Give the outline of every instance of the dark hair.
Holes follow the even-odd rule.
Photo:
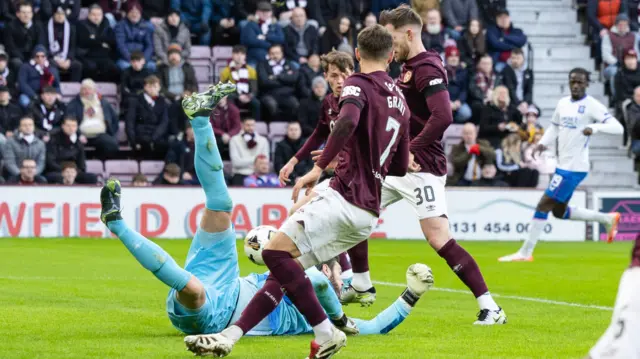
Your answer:
[[[338,265],[339,263],[339,261],[337,257],[335,257],[323,262],[316,265],[316,268],[321,271],[324,264],[325,266],[325,264],[331,269],[333,269],[337,263]]]
[[[245,54],[247,53],[247,49],[245,46],[241,45],[234,45],[232,49],[232,53],[240,53]]]
[[[62,162],[61,167],[62,167],[62,171],[69,168],[77,170],[78,168],[76,163],[71,161],[64,161],[66,162]]]
[[[283,46],[283,45],[275,43],[271,45],[268,50],[270,53],[271,49],[272,49],[277,47],[281,49],[281,51],[284,51]]]
[[[407,25],[413,25],[418,26],[422,29],[423,24],[422,20],[420,16],[416,11],[409,7],[401,6],[397,8],[392,10],[386,10],[381,13],[379,23],[383,26],[390,24],[395,28],[400,28]]]
[[[511,49],[511,54],[522,55],[524,56],[524,53],[522,49],[520,48],[516,48],[512,50]]]
[[[17,3],[15,7],[16,11],[20,11],[22,7],[27,6],[32,8],[33,10],[33,4],[29,1],[24,0]]]
[[[585,69],[580,67],[576,67],[571,70],[569,74],[569,76],[570,78],[572,74],[581,74],[585,76],[587,82],[590,82],[590,73],[589,71]]]
[[[299,125],[300,126],[301,126],[300,122],[296,120],[292,120],[294,121],[289,121],[287,125],[287,128],[292,125],[295,124]]]
[[[387,29],[380,25],[376,25],[365,29],[360,32],[357,37],[358,49],[361,57],[365,59],[377,60],[386,59],[393,49],[393,38],[391,34]]]
[[[35,121],[33,116],[29,115],[24,115],[20,118],[19,123],[20,124],[23,120],[28,119],[34,122],[35,125]]]
[[[48,93],[56,93],[58,92],[56,88],[52,86],[46,86],[41,89],[41,94]]]
[[[338,68],[340,72],[354,71],[354,62],[353,57],[349,54],[335,50],[332,51],[320,57],[321,65],[322,68],[325,73],[329,71],[329,65],[332,65]]]
[[[133,51],[130,56],[130,60],[133,61],[145,59],[144,53],[140,51]]]
[[[101,7],[101,6],[96,3],[97,4],[91,4],[93,5],[89,6],[88,11],[90,12],[95,9],[99,9],[99,10],[103,11]]]
[[[63,124],[67,122],[68,121],[73,121],[77,123],[78,121],[78,119],[74,116],[69,115],[64,117],[61,124]]]
[[[175,176],[179,176],[181,172],[181,170],[179,166],[175,163],[168,163],[164,166],[163,173],[165,173]]]
[[[256,121],[255,118],[251,117],[247,117],[242,120],[243,123],[250,120],[255,121]]]
[[[160,84],[160,79],[155,75],[148,75],[144,80],[144,86],[154,84]]]
[[[140,173],[139,173],[135,175],[132,180],[132,184],[134,182],[148,182],[146,176],[144,174]]]

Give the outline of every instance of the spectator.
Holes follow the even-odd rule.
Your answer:
[[[177,164],[173,163],[167,163],[164,167],[162,174],[153,181],[153,185],[173,186],[174,185],[183,185],[181,177],[181,169]]]
[[[639,17],[640,1],[638,0],[628,0],[625,5],[627,12],[627,14],[630,19],[630,25],[631,31],[636,32],[640,29]]]
[[[68,75],[69,81],[74,82],[79,82],[82,78],[82,63],[75,58],[76,48],[76,27],[67,20],[63,7],[58,7],[53,16],[47,23],[47,37],[45,43],[49,53],[49,60],[58,70],[61,75]]]
[[[275,16],[280,22],[281,26],[286,27],[292,20],[296,8],[302,9],[308,16],[317,23],[313,25],[317,28],[319,24],[314,20],[321,17],[322,12],[320,8],[322,2],[323,7],[325,2],[326,1],[309,0],[288,0],[290,1],[273,2]]]
[[[171,8],[170,0],[141,0],[141,6],[143,10],[142,14],[143,18],[150,21],[154,25],[159,25],[167,16]]]
[[[451,33],[452,37],[457,40],[461,37],[462,33],[466,27],[473,19],[477,19],[479,15],[478,6],[476,0],[444,0],[442,4],[442,11],[447,25],[453,29]]]
[[[469,85],[469,100],[474,110],[473,112],[476,112],[475,108],[491,101],[493,89],[496,85],[496,75],[493,70],[493,62],[491,56],[486,54],[479,58],[476,67],[476,71],[473,79]]]
[[[266,138],[255,132],[255,119],[248,118],[243,120],[243,127],[241,132],[231,138],[229,145],[229,149],[232,168],[232,173],[231,186],[243,186],[245,178],[253,173],[253,165],[256,157],[261,154],[268,158],[270,153],[269,144]]]
[[[319,53],[319,39],[316,27],[311,25],[307,19],[306,13],[303,8],[295,8],[293,12],[291,24],[284,28],[285,41],[285,53],[288,60],[301,65],[307,63],[309,56]]]
[[[231,138],[239,133],[242,128],[239,109],[231,102],[224,98],[218,104],[211,114],[210,119],[216,139],[217,145],[222,158],[225,160],[230,160],[229,151],[229,145]]]
[[[10,176],[19,176],[21,171],[19,167],[22,163],[24,159],[31,159],[35,161],[36,165],[34,176],[39,176],[43,173],[45,166],[46,150],[44,142],[35,135],[35,128],[33,119],[29,116],[24,116],[20,119],[18,131],[12,138],[8,139],[4,147],[3,152],[5,172]]]
[[[509,187],[508,183],[496,178],[497,170],[495,164],[489,163],[482,166],[481,178],[472,182],[470,185],[476,187]]]
[[[300,70],[300,74],[301,78],[299,89],[299,93],[302,98],[307,98],[312,97],[312,84],[313,80],[317,77],[323,77],[324,72],[322,71],[320,56],[315,54],[310,56],[307,63],[301,66]]]
[[[154,42],[155,54],[158,59],[159,65],[162,64],[169,65],[168,52],[169,47],[176,44],[180,46],[182,50],[181,54],[183,58],[187,59],[190,55],[191,51],[191,35],[187,26],[181,22],[180,12],[172,8],[164,21],[156,27],[153,36]]]
[[[502,140],[511,133],[518,131],[522,118],[521,114],[517,109],[510,101],[508,89],[503,86],[497,86],[492,94],[492,100],[490,104],[484,108],[484,112],[480,124],[480,137],[489,141],[494,148],[500,148],[502,145]]]
[[[475,19],[470,21],[469,26],[464,32],[462,36],[458,41],[458,47],[460,50],[464,66],[468,68],[472,69],[480,57],[486,54],[486,39],[479,20]]]
[[[426,19],[422,33],[422,41],[426,49],[431,49],[443,55],[445,46],[449,37],[442,23],[440,11],[436,9],[432,9],[427,12]]]
[[[145,62],[145,66],[151,71],[155,71],[156,65],[152,58],[154,53],[153,42],[153,30],[152,25],[143,20],[141,16],[141,6],[136,1],[128,3],[127,17],[119,22],[115,28],[116,42],[116,46],[118,55],[117,66],[122,70],[129,68],[131,65],[131,56],[134,51],[139,51],[144,54]]]
[[[260,154],[255,157],[254,163],[254,170],[252,174],[244,178],[244,187],[281,187],[277,174],[270,171],[270,166],[269,159],[264,155]]]
[[[21,1],[16,7],[16,18],[3,29],[4,37],[4,45],[9,54],[12,70],[17,72],[23,63],[28,62],[32,57],[34,48],[39,44],[43,44],[45,34],[39,22],[33,20],[33,6],[28,1]]]
[[[45,87],[37,100],[32,102],[28,112],[34,120],[36,130],[35,132],[37,136],[47,142],[49,137],[49,132],[55,128],[59,127],[65,114],[66,106],[63,102],[58,100],[58,94],[56,89],[52,87]]]
[[[632,103],[627,107],[627,125],[630,130],[632,142],[631,143],[631,150],[636,156],[640,156],[640,87],[636,87],[634,91]]]
[[[496,17],[497,13],[503,9],[507,8],[507,0],[479,0],[478,4],[480,15],[481,22],[487,27],[492,26],[496,24]]]
[[[364,18],[363,27],[366,28],[374,26],[378,23],[376,15],[372,13],[368,13]]]
[[[165,160],[166,163],[176,163],[182,171],[182,173],[180,177],[185,184],[199,184],[194,166],[195,144],[193,130],[190,123],[187,123],[184,130],[184,135],[182,139],[178,141],[174,141],[171,145],[167,153]]]
[[[168,127],[169,123],[168,114],[168,107],[166,99],[160,95],[160,81],[154,74],[145,79],[143,93],[131,99],[125,116],[127,137],[131,146],[139,157],[156,159],[165,157],[168,144]]]
[[[62,178],[62,184],[65,185],[72,185],[76,184],[76,180],[78,173],[78,171],[76,163],[68,161],[69,162],[63,162],[62,165],[62,170],[61,174]]]
[[[258,84],[257,73],[254,67],[250,66],[246,62],[247,48],[241,45],[235,45],[232,51],[232,60],[227,67],[223,69],[220,75],[221,82],[231,82],[237,85],[237,93],[228,97],[238,107],[244,109],[250,109],[253,117],[260,122],[260,101],[256,98],[258,90]]]
[[[115,111],[107,100],[99,96],[95,82],[90,79],[85,79],[82,83],[79,95],[74,98],[68,105],[67,110],[67,114],[79,121],[79,130],[83,140],[86,139],[86,144],[95,148],[97,157],[103,160],[112,159],[116,156],[119,149],[118,142],[116,137],[119,125],[119,120]]]
[[[8,184],[31,185],[43,184],[47,183],[46,179],[42,176],[36,175],[37,167],[35,160],[28,158],[24,158],[20,163],[19,174],[11,177],[7,181]]]
[[[275,172],[278,173],[287,163],[302,147],[306,139],[302,137],[302,131],[300,123],[294,121],[288,123],[286,137],[281,141],[276,144],[274,163]],[[308,158],[297,163],[289,177],[291,181],[290,184],[293,185],[298,177],[301,177],[311,170],[314,165],[310,158]]]
[[[536,187],[538,181],[539,175],[537,170],[527,167],[524,162],[522,148],[522,144],[519,134],[513,133],[505,137],[502,141],[500,148],[496,149],[496,164],[499,171],[502,175],[504,180],[512,187]]]
[[[147,179],[145,175],[141,173],[139,173],[135,175],[132,180],[132,186],[135,187],[145,187],[150,186],[150,184]]]
[[[535,170],[538,172],[537,184],[536,188],[540,189],[544,189],[548,187],[551,177],[555,172],[557,161],[549,149],[535,156],[533,154],[537,147],[544,132],[540,126],[534,134],[529,143],[525,144],[523,152],[523,157],[521,166],[528,169]]]
[[[169,142],[179,137],[180,137],[181,132],[182,134],[187,123],[189,123],[189,119],[184,112],[181,101],[175,101],[168,106],[169,127],[168,132],[169,138]],[[184,96],[186,97],[192,95],[186,90]]]
[[[454,169],[453,175],[449,179],[449,183],[456,186],[469,186],[472,182],[477,180],[481,177],[482,167],[486,164],[491,164],[495,162],[495,150],[487,140],[478,140],[476,126],[471,123],[467,123],[463,126],[462,135],[462,141],[451,149],[450,159]]]
[[[619,60],[622,60],[626,51],[632,48],[637,54],[639,50],[638,45],[639,38],[637,33],[633,33],[629,31],[629,20],[627,14],[619,14],[616,19],[616,25],[608,32],[603,36],[601,48],[602,57],[606,67],[605,68],[603,74],[607,81],[612,81],[619,67]]]
[[[587,0],[587,19],[593,31],[599,34],[599,38],[603,38],[608,31],[615,23],[615,21],[621,9],[622,1],[612,0]]]
[[[47,53],[44,45],[37,45],[34,49],[33,59],[29,62],[22,65],[18,74],[18,82],[21,93],[19,100],[20,105],[24,108],[28,107],[32,100],[37,100],[38,95],[44,87],[54,86],[58,91],[60,87],[59,78],[56,68],[52,67],[47,59]]]
[[[511,51],[517,48],[521,48],[527,44],[527,37],[520,28],[515,28],[511,22],[509,12],[505,9],[500,9],[496,15],[496,25],[489,26],[486,34],[487,38],[488,52],[492,56],[497,71],[501,72],[511,55]]]
[[[538,123],[538,119],[540,115],[540,111],[538,107],[532,104],[528,108],[525,114],[525,119],[518,131],[522,141],[529,143],[529,144],[533,142],[536,134],[540,132],[540,133],[544,133],[542,126]]]
[[[353,48],[355,48],[354,39],[354,33],[352,27],[352,22],[350,18],[346,16],[342,16],[329,21],[329,27],[322,36],[320,44],[320,53],[327,53],[334,49],[339,49],[343,45],[352,48],[351,53],[353,53]]]
[[[532,70],[525,67],[524,62],[525,61],[522,49],[516,48],[511,53],[511,63],[504,67],[502,74],[502,81],[507,88],[509,89],[510,97],[523,115],[526,114],[530,104],[532,104],[534,75]]]
[[[43,22],[46,22],[50,19],[55,16],[55,12],[60,11],[64,14],[65,18],[69,20],[70,22],[75,24],[78,20],[79,15],[81,7],[81,0],[42,0],[39,14],[40,14]]]
[[[424,19],[424,16],[425,18],[427,12],[432,9],[436,9],[439,10],[441,1],[437,0],[412,0],[411,3],[413,9]]]
[[[232,46],[238,44],[240,40],[240,31],[239,27],[236,23],[232,13],[236,1],[230,0],[213,0],[212,22],[213,24],[213,46]]]
[[[126,15],[127,0],[98,0],[99,4],[103,11],[105,17],[113,29],[116,26],[118,22],[122,20]]]
[[[378,16],[383,10],[394,9],[403,4],[407,5],[411,2],[407,0],[372,0],[371,5],[371,12]]]
[[[186,93],[190,93],[197,92],[198,86],[194,68],[187,62],[183,60],[181,47],[177,44],[171,44],[168,49],[168,56],[169,64],[160,66],[158,73],[161,80],[161,84],[163,91],[163,95],[173,101],[177,101],[183,98]]]
[[[613,82],[614,84],[612,91],[616,104],[621,104],[626,100],[632,98],[636,87],[640,86],[640,69],[638,69],[638,60],[636,51],[632,49],[628,49],[624,55],[623,64],[624,65],[616,74]]]
[[[8,63],[8,55],[4,50],[0,50],[0,86],[6,87],[9,92],[11,96],[17,98],[19,95],[17,88],[17,72],[9,68]]]
[[[120,93],[122,100],[121,108],[125,109],[129,102],[129,99],[135,98],[143,91],[145,79],[153,73],[149,69],[145,67],[145,61],[144,54],[138,51],[134,51],[131,55],[131,67],[126,69],[121,73],[120,86]]]
[[[467,96],[469,84],[468,72],[465,68],[461,66],[459,50],[455,47],[446,47],[445,56],[447,77],[449,81],[448,87],[452,110],[453,110],[455,123],[463,123],[469,120],[472,116],[472,112],[471,108],[467,103]]]
[[[51,132],[51,137],[47,145],[47,178],[50,183],[63,183],[62,169],[62,164],[66,162],[72,162],[76,164],[77,170],[76,182],[83,184],[97,184],[97,175],[86,172],[86,159],[84,146],[78,134],[78,123],[76,118],[68,116],[63,119],[61,128]]]
[[[199,38],[199,44],[202,45],[210,46],[211,42],[211,30],[209,24],[212,12],[212,0],[171,0],[171,8],[180,11],[182,21],[188,26],[191,33]]]
[[[83,66],[84,76],[100,81],[111,81],[119,76],[119,70],[113,58],[116,45],[114,32],[108,21],[104,18],[102,8],[94,3],[89,9],[88,18],[80,23],[78,27],[77,38],[77,49],[76,54]]]
[[[310,136],[313,132],[316,126],[322,110],[322,102],[327,94],[328,86],[327,81],[322,77],[315,77],[312,83],[312,96],[301,101],[300,108],[298,112],[298,122],[301,126],[302,130],[302,135],[306,137]],[[275,172],[279,173],[279,169]]]
[[[1,153],[2,146],[5,142],[7,138],[11,138],[13,136],[13,132],[18,128],[20,119],[22,115],[22,111],[20,107],[10,102],[11,96],[7,86],[0,86],[0,151]]]
[[[281,45],[273,45],[269,50],[269,59],[258,64],[258,76],[260,92],[262,94],[261,101],[262,105],[265,110],[268,117],[267,121],[274,121],[278,112],[282,112],[284,117],[290,118],[295,116],[299,106],[299,102],[295,95],[299,79],[299,72],[293,67],[291,63],[284,58]]]
[[[283,45],[285,42],[284,34],[279,24],[273,23],[272,14],[272,8],[270,3],[266,2],[260,2],[257,6],[256,20],[248,22],[241,30],[241,43],[247,47],[247,63],[255,68],[257,63],[264,60],[267,56],[268,51],[273,45],[278,44]]]

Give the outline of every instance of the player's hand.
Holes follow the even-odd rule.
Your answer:
[[[414,161],[414,159],[415,157],[413,153],[409,153],[409,162],[408,171],[411,172],[418,172],[421,170],[421,166]]]
[[[312,160],[313,162],[317,162],[322,154],[324,150],[320,149],[319,150],[315,150],[311,151]]]
[[[547,150],[547,147],[542,144],[538,144],[532,153],[532,158],[535,160],[538,154],[540,154],[546,150]]]
[[[281,185],[285,187],[286,183],[290,182],[289,175],[293,172],[294,168],[298,161],[294,156],[280,171],[279,174],[279,180]]]
[[[299,179],[294,186],[292,195],[292,199],[295,204],[298,200],[299,194],[302,188],[306,188],[306,194],[308,194],[313,188],[322,173],[322,169],[318,166],[314,166],[312,170],[308,173]]]
[[[327,170],[332,170],[336,168],[339,162],[339,156],[338,156],[332,160],[327,166],[324,171],[327,172]],[[311,152],[312,160],[316,163],[320,158],[323,152],[322,148],[321,150],[315,150]]]
[[[357,325],[353,319],[349,318],[345,316],[345,318],[338,321],[331,320],[336,327],[338,329],[345,333],[347,335],[354,336],[359,334],[359,329]]]
[[[420,263],[415,263],[408,267],[406,274],[407,286],[412,293],[418,296],[422,296],[426,292],[433,286],[434,282],[434,278],[430,267],[424,264]]]
[[[589,127],[585,127],[583,131],[583,135],[587,136],[591,136],[593,133],[593,129]]]

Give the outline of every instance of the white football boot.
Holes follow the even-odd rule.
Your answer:
[[[305,359],[328,359],[332,357],[339,352],[342,348],[346,346],[347,339],[345,334],[341,331],[334,327],[332,327],[332,339],[329,340],[322,344],[319,344],[314,340],[311,341],[310,350],[310,355]]]
[[[500,262],[532,262],[533,260],[533,256],[526,256],[521,253],[519,251],[513,254],[501,257],[497,260]]]
[[[184,341],[188,350],[192,352],[197,356],[203,356],[210,355],[214,357],[225,357],[229,355],[233,348],[234,342],[230,339],[220,333],[215,334],[206,334],[185,336]]]
[[[478,319],[474,323],[474,325],[486,325],[507,324],[507,318],[505,312],[500,308],[496,311],[497,310],[482,309],[478,314]]]

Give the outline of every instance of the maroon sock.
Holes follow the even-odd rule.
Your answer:
[[[472,292],[476,298],[486,293],[488,289],[480,270],[476,262],[472,256],[453,239],[451,239],[437,252],[441,257],[445,259],[447,263],[460,279]]]
[[[304,271],[299,264],[288,252],[273,250],[265,250],[262,252],[263,260],[271,272],[279,281],[287,296],[304,316],[312,327],[313,327],[328,319],[316,296],[310,281],[306,276]]]
[[[245,335],[265,318],[277,307],[283,296],[280,284],[274,276],[270,274],[267,278],[265,284],[253,297],[242,313],[239,319],[234,324],[241,328]]]
[[[349,258],[346,252],[344,252],[339,255],[339,261],[342,271],[346,271],[352,269],[352,266]]]
[[[368,256],[368,239],[359,243],[355,246],[348,250],[349,255],[354,273],[364,273],[369,271]]]

